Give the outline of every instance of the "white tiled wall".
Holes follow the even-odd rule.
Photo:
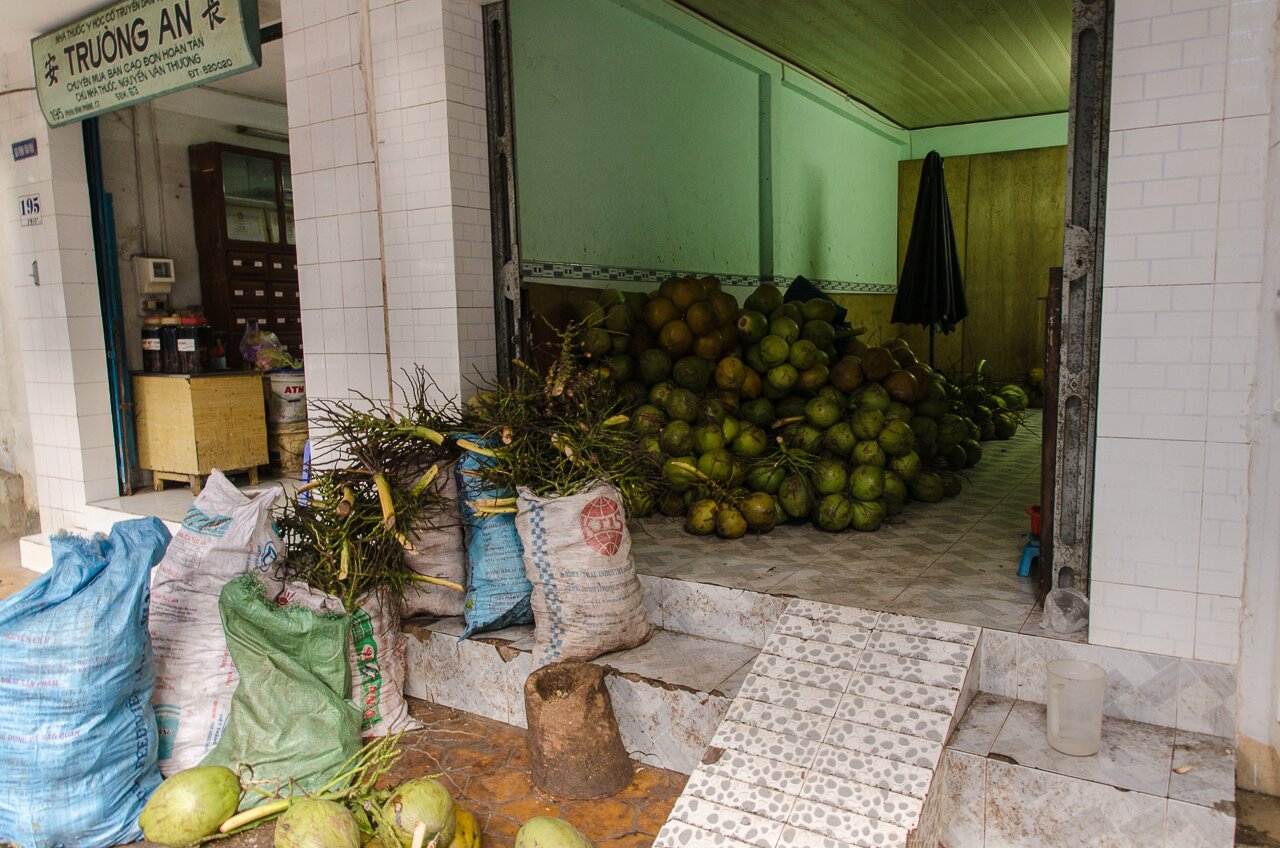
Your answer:
[[[1277,14],[1276,0],[1118,0],[1117,9],[1106,237],[1090,640],[1095,643],[1227,663],[1238,661],[1240,604],[1244,573],[1250,433],[1262,275],[1265,164],[1269,133],[1271,53]]]
[[[308,394],[317,397],[388,396],[389,382],[417,363],[427,368],[447,394],[465,393],[467,379],[492,375],[495,365],[483,61],[479,4],[457,0],[375,0],[367,7],[354,0],[286,0],[283,10],[303,322],[307,351]]]
[[[50,130],[41,115],[33,92],[16,91],[0,98],[0,135],[11,140],[35,137],[40,154],[16,163],[7,156],[0,160],[0,183],[7,199],[26,193],[40,194],[43,222],[38,226],[20,226],[15,203],[5,203],[0,251],[5,263],[0,283],[12,287],[23,361],[42,529],[77,528],[85,502],[118,495],[102,326],[80,124]],[[25,89],[33,84],[29,52],[20,51],[4,56],[0,76],[0,90]],[[31,276],[33,261],[39,265],[39,287]]]

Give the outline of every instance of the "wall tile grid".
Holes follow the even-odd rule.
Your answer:
[[[9,282],[13,287],[30,416],[41,523],[45,531],[78,527],[85,502],[118,495],[114,446],[83,149],[79,124],[50,130],[41,115],[34,94],[18,91],[0,99],[0,126],[6,139],[36,138],[40,154],[22,161],[0,160],[0,179],[9,197],[32,192],[40,194],[42,221],[39,226],[21,226],[12,203],[4,217],[0,237]],[[0,88],[11,90],[32,86],[29,52],[18,51],[4,56]],[[34,285],[31,263],[38,263],[40,284]]]
[[[460,393],[469,374],[491,375],[495,366],[489,226],[484,78],[479,6],[459,0],[406,0],[369,2],[367,38],[363,6],[354,0],[316,4],[285,0],[285,52],[295,187],[303,324],[308,346],[308,392],[314,396],[344,397],[356,392],[387,398],[389,373],[398,380],[417,363],[430,370],[446,394]],[[372,83],[365,77],[366,52],[371,54]]]
[[[1271,35],[1277,12],[1275,0],[1120,0],[1117,7],[1106,235],[1095,503],[1091,643],[1231,664],[1238,660],[1240,595],[1243,583],[1249,428],[1261,292]]]

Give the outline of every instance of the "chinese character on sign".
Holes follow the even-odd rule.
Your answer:
[[[206,9],[200,14],[208,23],[211,31],[216,30],[217,26],[225,22],[225,18],[221,13],[220,4],[220,0],[207,0],[207,4]]]
[[[58,75],[59,67],[55,56],[51,53],[48,54],[44,63],[44,76],[47,82],[50,86],[58,84]]]

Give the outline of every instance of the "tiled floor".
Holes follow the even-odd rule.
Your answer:
[[[91,503],[92,507],[140,516],[154,516],[167,521],[182,522],[194,497],[188,487],[169,482],[166,489],[159,493],[146,488],[126,497],[117,497]],[[271,486],[278,486],[291,493],[300,485],[300,478],[278,474],[261,476],[258,486],[249,487],[246,474],[231,475],[231,481],[244,490],[262,489]]]
[[[19,541],[16,539],[0,540],[0,599],[5,598],[19,591],[39,576],[36,572],[28,570],[22,567],[21,563]]]
[[[1037,593],[1033,580],[1015,575],[1029,525],[1024,506],[1039,503],[1040,412],[1031,410],[1026,428],[1011,440],[985,442],[983,462],[966,473],[965,490],[955,498],[935,504],[910,503],[903,515],[877,533],[828,533],[809,526],[783,526],[766,535],[733,542],[684,534],[680,520],[659,517],[640,520],[632,533],[638,571],[642,573],[919,616],[1003,630],[1039,633],[1039,615],[1031,615]]]
[[[598,800],[561,803],[531,787],[529,755],[523,729],[420,701],[410,700],[411,713],[425,724],[425,729],[404,734],[403,755],[390,776],[392,784],[417,776],[443,773],[441,780],[460,804],[477,816],[484,848],[511,848],[521,823],[537,815],[559,815],[572,823],[599,848],[649,848],[686,782],[683,775],[637,764],[633,782],[617,796]],[[268,824],[220,843],[229,848],[268,848],[272,843],[275,826]]]
[[[1101,749],[1094,757],[1071,757],[1055,751],[1046,741],[1044,705],[982,693],[977,696],[948,744],[943,766],[946,810],[945,844],[1034,844],[1050,848],[1092,844],[1193,846],[1232,845],[1235,760],[1229,739],[1115,718],[1104,718]]]
[[[900,846],[931,843],[922,835],[930,820],[928,793],[956,712],[962,706],[979,632],[978,628],[798,599],[789,603],[715,735],[703,763],[697,768],[654,845],[663,848],[705,846]]]

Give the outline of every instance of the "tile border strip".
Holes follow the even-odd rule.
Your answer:
[[[768,283],[786,287],[794,277],[777,276],[769,277],[676,269],[645,269],[606,265],[538,260],[523,260],[521,264],[522,279],[531,282],[559,282],[570,281],[615,282],[658,284],[672,275],[691,276],[715,275],[726,286],[755,287]],[[811,279],[823,292],[847,294],[856,293],[886,294],[896,292],[896,283],[855,282]]]

